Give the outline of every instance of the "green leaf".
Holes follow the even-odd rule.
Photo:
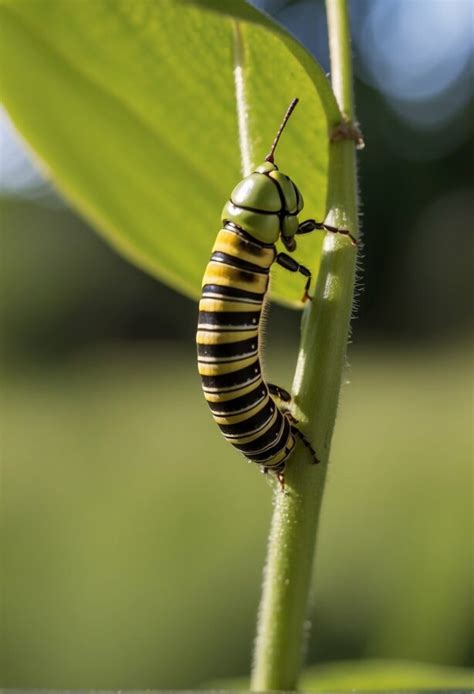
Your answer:
[[[257,164],[264,158],[289,100],[297,95],[301,101],[279,145],[277,160],[281,169],[294,178],[306,198],[305,216],[320,219],[325,216],[328,167],[328,127],[339,122],[339,112],[325,75],[309,54],[278,25],[241,0],[226,3],[141,0],[95,0],[89,3],[66,0],[0,0],[0,62],[3,101],[14,123],[61,191],[125,257],[191,297],[198,297],[203,272],[219,227],[221,209],[241,176],[234,78],[236,35],[240,36],[245,79],[251,164]],[[273,297],[288,304],[301,298],[301,279],[274,268]],[[312,268],[317,269],[321,243],[320,234],[302,238],[296,258]]]
[[[467,668],[453,667],[408,661],[386,660],[367,660],[365,661],[344,661],[321,664],[306,670],[301,677],[300,690],[304,692],[371,691],[381,692],[385,691],[402,690],[412,691],[419,690],[436,690],[445,691],[451,689],[473,690],[474,684],[474,671]],[[233,680],[221,680],[205,684],[205,689],[233,690],[248,691],[248,680],[242,679]]]
[[[471,689],[474,685],[473,671],[469,669],[406,661],[375,660],[371,661],[352,661],[332,663],[317,666],[306,671],[302,677],[301,688],[304,691],[366,690],[401,690],[466,688]]]

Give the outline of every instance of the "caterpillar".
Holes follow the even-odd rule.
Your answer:
[[[296,249],[295,236],[319,230],[346,235],[355,246],[356,241],[349,231],[333,227],[310,219],[299,223],[298,216],[304,205],[303,196],[292,180],[280,171],[274,162],[274,152],[286,124],[298,101],[294,98],[287,110],[265,161],[235,187],[222,212],[222,227],[218,234],[203,278],[196,338],[199,370],[204,394],[213,416],[225,438],[249,460],[261,466],[264,473],[273,472],[283,490],[285,465],[299,438],[309,451],[314,463],[319,462],[314,448],[297,426],[297,421],[290,412],[291,395],[284,389],[264,380],[261,369],[259,331],[262,308],[268,289],[270,268],[275,262],[290,271],[300,273],[305,279],[303,301],[310,300],[311,271],[286,253],[277,252],[275,245],[279,237],[287,251],[292,252]]]

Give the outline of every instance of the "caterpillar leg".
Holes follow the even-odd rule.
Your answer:
[[[284,402],[290,402],[292,398],[291,394],[286,390],[272,383],[266,383],[267,387],[270,393],[279,399]]]
[[[285,493],[285,487],[284,468],[276,471],[271,469],[272,468],[263,467],[262,471],[266,476],[269,472],[273,472],[280,486],[281,493]]]
[[[303,444],[310,452],[313,459],[313,464],[318,464],[320,461],[317,456],[316,452],[313,447],[309,441],[305,436],[296,426],[291,426],[291,430],[294,435],[300,439]]]
[[[312,298],[309,294],[309,290],[312,277],[311,271],[307,268],[299,263],[290,256],[285,253],[278,253],[275,260],[279,265],[292,272],[298,272],[307,278],[304,290],[302,301],[305,302]]]
[[[280,485],[280,489],[282,493],[285,493],[285,482],[284,473],[285,472],[281,471],[275,474],[277,480]]]
[[[312,219],[309,219],[300,223],[300,224],[296,233],[297,235],[309,233],[315,230],[320,230],[327,231],[331,233],[343,235],[347,236],[351,241],[352,245],[357,246],[357,241],[355,238],[348,230],[335,227],[324,223],[318,222]]]
[[[286,390],[276,385],[271,383],[266,383],[267,387],[269,391],[272,395],[283,403],[287,404],[291,403],[292,399],[291,394]],[[287,406],[281,404],[280,409],[281,413],[288,419],[290,423],[297,424],[298,420],[294,417]]]
[[[281,408],[281,413],[287,418],[291,425],[292,424],[298,424],[298,419],[294,417],[294,416],[290,411],[288,408]]]

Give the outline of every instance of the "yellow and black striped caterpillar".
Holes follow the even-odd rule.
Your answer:
[[[299,272],[306,278],[303,300],[310,299],[311,272],[285,253],[278,253],[275,244],[279,237],[289,252],[296,250],[295,236],[319,229],[347,235],[355,245],[355,241],[350,232],[310,220],[299,223],[298,216],[304,205],[302,195],[291,179],[279,171],[274,162],[274,151],[288,119],[297,103],[297,98],[290,105],[264,163],[237,185],[224,208],[222,216],[223,227],[218,234],[203,279],[197,333],[198,366],[204,393],[213,416],[226,439],[251,461],[260,464],[264,472],[273,471],[283,488],[285,464],[295,446],[297,436],[311,452],[313,462],[319,462],[314,449],[299,429],[287,406],[292,398],[287,391],[265,381],[262,375],[260,360],[259,328],[263,305],[268,287],[270,267],[275,262],[292,272]]]

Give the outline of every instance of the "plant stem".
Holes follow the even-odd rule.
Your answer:
[[[354,287],[356,251],[346,237],[326,234],[315,295],[303,312],[301,342],[293,388],[300,427],[314,445],[321,461],[319,465],[311,465],[309,453],[299,444],[286,470],[286,495],[276,488],[273,515],[259,616],[251,687],[252,691],[277,690],[295,690],[303,657],[316,535],[322,500],[331,440],[336,416],[347,342]],[[357,239],[357,197],[354,141],[344,140],[331,143],[328,202],[331,225],[350,229]],[[332,84],[342,112],[347,119],[353,116],[352,82],[347,5],[345,0],[326,0],[332,71]]]
[[[326,6],[330,54],[332,88],[341,111],[351,121],[354,117],[353,80],[351,55],[350,28],[348,16],[347,0],[326,0]]]

